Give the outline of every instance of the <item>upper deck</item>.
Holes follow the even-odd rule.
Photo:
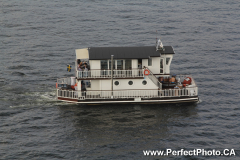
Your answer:
[[[92,78],[96,79],[103,78],[109,78],[111,74],[111,65],[113,65],[113,78],[143,78],[143,68],[146,67],[150,69],[153,74],[159,74],[164,75],[170,74],[170,65],[173,57],[174,51],[171,46],[164,46],[164,50],[158,50],[153,46],[145,46],[141,47],[93,47],[81,49],[76,49],[76,77],[80,79],[86,79]],[[111,60],[111,56],[113,56],[113,63]]]
[[[108,70],[97,70],[81,71],[77,71],[77,76],[76,76],[78,80],[84,80],[101,79],[111,79],[111,74],[113,71],[113,77],[114,79],[129,78],[133,79],[138,78],[143,79],[144,77],[144,69],[134,69],[132,70],[112,70],[114,71]]]

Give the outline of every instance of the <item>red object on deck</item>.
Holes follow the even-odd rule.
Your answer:
[[[56,82],[56,88],[58,88],[58,84]]]
[[[192,81],[193,80],[189,77],[186,77],[182,83],[182,84],[186,84],[190,85]]]
[[[72,85],[71,88],[75,90],[75,88],[77,85],[77,83],[74,84],[76,85]]]
[[[74,91],[75,90],[75,86],[77,86],[77,83],[74,84],[76,85],[71,85],[71,87]]]

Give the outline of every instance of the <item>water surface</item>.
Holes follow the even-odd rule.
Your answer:
[[[144,157],[142,151],[150,149],[157,150],[169,148],[174,149],[193,149],[197,148],[206,149],[218,149],[233,148],[239,153],[240,124],[239,93],[239,66],[240,16],[239,5],[237,1],[208,0],[198,1],[183,0],[179,1],[151,0],[145,1],[89,1],[79,0],[63,1],[57,0],[53,1],[3,0],[0,4],[0,63],[0,101],[1,105],[0,118],[0,159],[140,159],[151,158],[160,159],[165,157]],[[156,36],[161,38],[163,44],[173,46],[176,53],[171,66],[171,72],[177,74],[192,74],[198,86],[201,102],[197,104],[167,105],[109,105],[93,106],[69,104],[56,101],[55,83],[57,78],[72,76],[73,72],[66,72],[67,64],[74,65],[75,55],[75,49],[94,46],[99,47],[155,45]],[[205,159],[205,157],[171,157],[173,159]],[[211,157],[211,159],[224,159],[227,157]],[[229,157],[234,160],[239,157]]]

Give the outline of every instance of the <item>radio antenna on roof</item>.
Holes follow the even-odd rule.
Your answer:
[[[156,29],[156,31],[156,42],[157,40],[157,35],[158,33]]]
[[[159,37],[158,41],[157,38],[157,29],[156,32],[156,51],[161,50],[165,51],[164,50],[164,48],[162,43]]]

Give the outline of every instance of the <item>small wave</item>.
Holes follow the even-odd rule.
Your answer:
[[[6,79],[4,78],[0,78],[0,82],[5,82]]]
[[[29,107],[29,108],[33,107],[31,108],[42,106],[46,107],[59,106],[68,104],[68,105],[70,104],[66,102],[54,101],[49,102],[43,101],[39,101],[41,102],[32,102],[16,105],[12,105],[8,107],[15,109],[13,108],[25,108]]]
[[[25,74],[21,72],[12,72],[11,74],[15,76],[25,76]]]
[[[48,106],[62,105],[66,105],[66,102],[57,101],[56,96],[56,94],[55,90],[53,90],[49,92],[27,92],[17,95],[22,98],[21,99],[20,104],[8,106],[11,108],[19,108],[30,107],[43,106],[47,107]]]
[[[0,78],[0,86],[4,86],[6,82],[7,81],[3,78]]]
[[[8,107],[12,108],[21,108],[29,106],[30,105],[24,104],[19,104],[21,105],[11,106]]]
[[[56,101],[56,92],[53,90],[49,92],[25,92],[24,94],[31,97],[35,97],[36,101]]]
[[[16,69],[20,70],[24,69],[28,70],[32,69],[32,68],[28,66],[19,65],[17,66],[11,66],[7,68],[10,69]]]
[[[202,103],[202,99],[201,101],[200,97],[197,103],[198,104]]]

